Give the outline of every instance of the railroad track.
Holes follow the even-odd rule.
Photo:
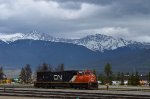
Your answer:
[[[47,90],[32,89],[26,90],[28,89],[12,88],[1,88],[0,91],[0,96],[14,96],[29,97],[34,97],[49,98],[53,98],[68,99],[150,99],[150,95],[136,95],[122,94],[118,94],[102,93],[97,93],[81,92],[75,92],[61,91],[63,90],[59,91],[55,91],[57,90],[52,91],[51,89],[51,91]]]

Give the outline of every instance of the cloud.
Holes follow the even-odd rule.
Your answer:
[[[72,39],[74,39],[78,38],[83,37],[86,35],[90,35],[101,34],[107,35],[119,38],[123,38],[121,37],[127,38],[129,35],[130,37],[129,30],[128,28],[116,27],[102,27],[104,28],[92,29],[88,29],[80,31],[76,31],[76,33],[73,33],[77,35],[73,37],[76,37]],[[68,35],[69,38],[72,34],[69,34],[68,32],[67,36]]]
[[[79,38],[87,35],[90,34],[100,33],[117,37],[121,37],[129,39],[134,39],[138,41],[145,41],[141,38],[145,39],[145,35],[148,39],[150,35],[149,31],[150,31],[149,25],[150,27],[150,8],[149,3],[150,5],[150,0],[138,0],[134,1],[128,0],[12,0],[14,1],[8,0],[1,0],[0,3],[0,32],[29,32],[33,30],[37,30],[39,32],[43,32],[48,33],[53,36],[69,38]],[[139,37],[140,39],[135,39]]]
[[[142,35],[138,36],[129,38],[132,39],[134,41],[146,42],[150,42],[150,35]]]
[[[53,2],[51,1],[47,2],[43,1],[36,1],[36,2],[32,0],[15,0],[14,3],[9,3],[5,2],[0,5],[1,6],[0,13],[1,11],[0,19],[1,23],[1,27],[8,27],[8,33],[9,31],[12,32],[21,31],[21,30],[26,32],[35,28],[41,30],[39,31],[48,32],[63,32],[67,30],[67,26],[71,28],[77,29],[74,27],[79,27],[77,26],[76,26],[77,23],[74,24],[75,21],[75,19],[80,19],[89,17],[93,15],[96,9],[97,11],[98,9],[98,7],[88,4],[83,4],[81,5],[81,9],[77,10],[69,9],[65,9],[61,8],[57,2]],[[88,14],[87,12],[88,10]],[[26,30],[28,31],[25,31]],[[56,31],[57,30],[59,31]]]

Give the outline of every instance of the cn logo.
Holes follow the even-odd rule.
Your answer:
[[[62,80],[62,75],[54,75],[54,80]]]

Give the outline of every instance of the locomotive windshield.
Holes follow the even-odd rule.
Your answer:
[[[78,73],[79,76],[82,76],[83,74],[82,70],[81,72],[80,70]]]

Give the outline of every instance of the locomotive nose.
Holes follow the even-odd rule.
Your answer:
[[[91,75],[90,80],[90,82],[95,82],[96,80],[96,79],[95,75]]]
[[[95,80],[92,76],[90,79],[90,82],[94,82]]]

